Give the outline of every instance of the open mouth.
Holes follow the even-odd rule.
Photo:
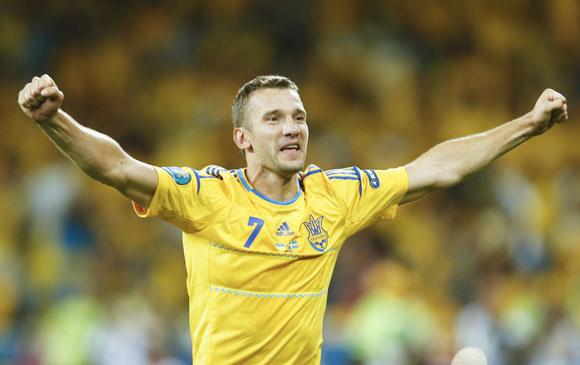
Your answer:
[[[300,144],[298,143],[288,143],[290,144],[283,145],[280,149],[280,151],[300,151]]]

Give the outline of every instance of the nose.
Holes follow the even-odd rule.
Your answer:
[[[282,131],[285,136],[297,136],[300,134],[300,130],[298,125],[294,120],[294,119],[290,117],[291,118],[286,118],[286,119],[283,125],[283,129]]]

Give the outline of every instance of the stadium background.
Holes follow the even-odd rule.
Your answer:
[[[298,0],[290,2],[240,0],[137,2],[55,0],[44,2],[0,1],[0,364],[186,364],[190,357],[185,276],[179,232],[163,222],[138,220],[124,197],[81,175],[17,108],[17,91],[34,75],[50,73],[65,93],[65,109],[83,124],[112,136],[134,157],[159,165],[203,166],[211,163],[233,168],[244,164],[232,142],[229,108],[237,87],[256,75],[278,73],[297,81],[309,116],[311,134],[309,161],[325,168],[348,166],[386,168],[406,163],[439,141],[484,130],[529,111],[545,86],[555,88],[567,96],[572,120],[525,144],[462,185],[402,208],[396,221],[376,225],[348,241],[336,267],[325,318],[325,364],[446,364],[455,348],[473,344],[486,350],[490,364],[580,364],[580,129],[575,108],[580,98],[580,4],[577,0],[493,1]]]

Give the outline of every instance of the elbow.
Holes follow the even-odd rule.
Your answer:
[[[464,176],[460,169],[445,162],[438,161],[433,163],[429,166],[424,168],[426,172],[428,170],[431,177],[430,182],[430,186],[432,190],[439,190],[446,189],[458,184],[463,180]]]
[[[85,173],[95,180],[112,187],[118,190],[123,190],[127,183],[127,180],[124,173],[125,169],[124,167],[125,163],[122,158],[118,161],[115,161],[109,164],[95,167],[91,168],[83,169]]]
[[[462,182],[464,178],[465,177],[461,174],[454,172],[446,172],[441,174],[435,182],[434,187],[439,190],[446,189],[456,185]]]
[[[124,191],[128,184],[128,180],[126,174],[126,163],[125,159],[121,159],[115,163],[103,175],[104,178],[102,182],[120,191]]]
[[[83,169],[84,172],[91,178],[103,184],[119,189],[122,185],[121,180],[118,176],[118,173],[113,169],[109,170],[91,169]]]

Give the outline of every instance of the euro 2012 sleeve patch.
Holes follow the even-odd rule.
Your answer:
[[[369,180],[369,185],[372,187],[370,188],[377,189],[380,185],[380,181],[378,176],[374,170],[364,170],[365,174],[368,176]]]
[[[189,183],[191,181],[192,177],[190,173],[183,169],[179,167],[162,167],[162,169],[166,171],[173,179],[178,185],[185,185]]]

